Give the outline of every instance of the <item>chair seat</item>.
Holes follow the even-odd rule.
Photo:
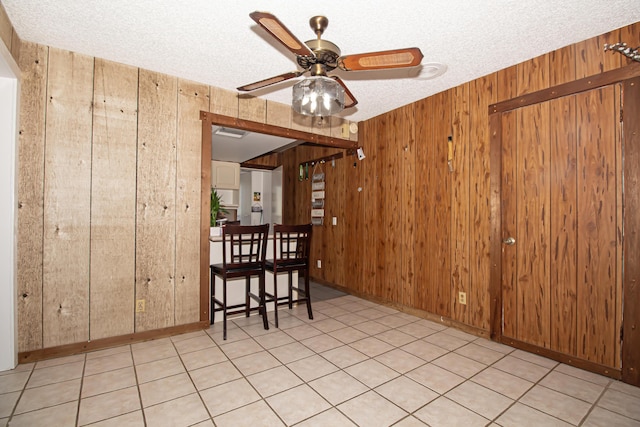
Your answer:
[[[277,266],[278,270],[294,269],[298,268],[302,269],[303,268],[307,268],[308,263],[300,260],[292,260],[290,261],[279,261]],[[265,263],[265,268],[273,272],[275,266],[274,260],[267,260]]]
[[[225,270],[224,264],[221,263],[217,264],[213,264],[210,266],[214,273],[223,274],[226,272],[227,277],[232,277],[235,275],[239,275],[244,276],[253,272],[256,272],[253,274],[261,274],[262,270],[261,265],[250,265],[231,268],[227,267]]]

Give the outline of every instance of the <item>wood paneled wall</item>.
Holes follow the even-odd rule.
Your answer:
[[[322,227],[314,227],[313,266],[312,275],[316,278],[373,298],[438,315],[487,333],[490,327],[489,279],[490,275],[490,147],[488,106],[493,103],[624,66],[628,61],[618,54],[602,51],[603,43],[624,41],[633,46],[640,45],[640,22],[632,25],[540,56],[360,123],[360,142],[367,157],[361,162],[347,156],[335,169],[329,169],[326,208],[328,219]],[[284,154],[287,202],[284,213],[286,221],[300,222],[309,221],[309,183],[297,181],[297,164],[318,156],[318,148],[301,146]],[[447,138],[453,136],[453,172],[447,169]],[[342,271],[317,270],[315,259],[323,259],[323,265],[341,266]],[[458,292],[467,293],[467,305],[458,304]],[[332,261],[335,253],[344,253],[343,263]],[[338,216],[338,226],[330,226],[330,215]]]
[[[103,339],[141,334],[202,321],[200,302],[200,242],[202,126],[199,112],[206,111],[321,134],[338,135],[344,120],[337,118],[321,123],[296,123],[288,106],[250,97],[239,98],[236,93],[154,72],[20,40],[0,12],[1,40],[10,48],[22,71],[20,117],[18,188],[18,311],[19,351],[23,353]],[[145,300],[145,311],[136,313],[136,300]]]

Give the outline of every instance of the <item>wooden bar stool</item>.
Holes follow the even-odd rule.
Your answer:
[[[274,225],[274,234],[273,238],[274,244],[273,259],[267,260],[265,264],[266,270],[273,273],[273,294],[266,293],[266,302],[274,302],[275,318],[275,324],[278,328],[278,314],[277,307],[280,302],[285,300],[291,310],[293,302],[306,302],[309,319],[313,319],[309,289],[309,258],[312,230],[312,224],[304,225]],[[288,272],[288,292],[286,296],[278,297],[277,275],[282,272]],[[292,274],[295,270],[304,275],[304,289],[292,283]],[[293,291],[297,292],[297,298],[293,299]]]
[[[211,324],[214,323],[215,312],[223,311],[223,340],[227,339],[227,315],[244,312],[247,318],[250,312],[250,299],[254,299],[259,303],[258,310],[263,317],[264,328],[269,329],[265,305],[265,262],[269,224],[251,226],[227,225],[222,228],[222,241],[223,263],[210,265],[211,279]],[[227,305],[227,280],[245,277],[245,303]],[[222,288],[222,301],[215,297],[215,276],[221,277],[223,281]],[[251,292],[250,279],[255,276],[259,278],[258,296]]]

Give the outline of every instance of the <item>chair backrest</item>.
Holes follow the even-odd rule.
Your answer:
[[[274,224],[274,264],[297,264],[308,263],[310,250],[312,231],[312,224],[296,225],[286,225]]]
[[[236,225],[227,225],[222,228],[223,252],[223,264],[225,268],[260,267],[264,267],[267,246],[267,237],[269,229],[269,224],[248,226]]]

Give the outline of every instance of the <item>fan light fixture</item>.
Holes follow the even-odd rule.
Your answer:
[[[296,55],[297,62],[303,71],[297,70],[238,87],[237,91],[252,91],[310,73],[311,77],[304,80],[293,87],[292,109],[301,115],[326,117],[336,114],[346,108],[353,108],[358,102],[343,81],[337,76],[326,76],[337,68],[347,72],[354,71],[393,69],[419,66],[424,56],[418,47],[413,47],[349,55],[342,55],[338,46],[331,42],[321,38],[330,21],[324,16],[315,16],[309,19],[309,24],[317,38],[302,43],[274,14],[256,11],[250,14],[251,18],[287,49]]]
[[[305,79],[294,85],[293,92],[292,107],[297,113],[308,116],[318,116],[327,117],[338,113],[344,109],[345,101],[345,92],[343,87],[333,79],[321,75],[317,75]]]

